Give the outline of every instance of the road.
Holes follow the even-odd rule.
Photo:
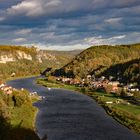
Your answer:
[[[33,77],[35,78],[29,78],[10,81],[9,80],[8,85],[12,86],[19,89],[24,88],[32,92],[34,91],[38,92],[38,95],[43,96],[47,97],[46,98],[34,104],[39,110],[39,111],[36,118],[36,126],[37,132],[40,138],[47,137],[47,140],[140,140],[140,135],[138,135],[131,131],[127,128],[119,123],[111,117],[107,115],[103,108],[94,101],[94,100],[87,96],[79,93],[62,89],[55,89],[47,90],[46,88],[36,84],[35,84],[34,80],[37,78]]]

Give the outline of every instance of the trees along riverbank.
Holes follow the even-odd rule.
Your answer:
[[[129,101],[122,97],[118,95],[106,93],[104,92],[97,92],[89,90],[89,88],[85,87],[78,87],[73,85],[69,85],[53,80],[54,79],[50,80],[43,78],[39,78],[41,79],[37,79],[36,83],[47,87],[58,88],[62,88],[75,91],[78,91],[89,96],[94,99],[101,105],[102,105],[108,114],[110,115],[119,122],[127,127],[133,131],[140,134],[140,106],[138,105],[129,103]]]
[[[35,132],[35,128],[34,124],[35,118],[37,112],[37,108],[33,107],[32,104],[34,102],[38,100],[38,97],[36,96],[30,97],[28,91],[24,90],[22,91],[18,90],[14,90],[12,94],[8,95],[1,91],[0,92],[0,133],[1,131],[0,139],[5,140],[39,140],[39,139]]]

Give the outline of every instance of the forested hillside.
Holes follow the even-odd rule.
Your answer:
[[[132,60],[125,63],[119,63],[121,64],[114,65],[109,68],[99,75],[105,75],[107,77],[111,76],[115,78],[115,80],[118,80],[123,82],[124,83],[128,82],[132,82],[140,84],[140,59],[134,59],[136,60]]]
[[[1,79],[9,77],[13,73],[15,73],[17,77],[18,76],[33,75],[38,74],[42,71],[44,71],[47,67],[51,67],[55,69],[55,68],[59,68],[63,66],[72,60],[73,57],[81,51],[79,50],[70,52],[58,51],[54,51],[40,50],[36,49],[38,48],[32,47],[12,46],[0,45],[0,77]]]
[[[106,45],[102,46],[94,46],[84,51],[78,55],[69,63],[60,69],[55,72],[55,75],[75,76],[77,77],[77,76],[82,78],[89,74],[94,74],[97,76],[99,75],[112,66],[116,65],[121,63],[122,65],[132,60],[140,58],[140,44],[134,44],[132,45],[127,45],[109,46]],[[129,69],[128,67],[127,71]],[[125,73],[127,73],[126,71]]]

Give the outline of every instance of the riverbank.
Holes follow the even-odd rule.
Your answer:
[[[40,84],[47,87],[58,88],[63,88],[75,91],[78,91],[87,95],[91,97],[97,101],[106,111],[107,113],[119,122],[127,127],[133,131],[140,134],[140,107],[137,105],[132,104],[128,101],[119,96],[116,96],[112,94],[108,94],[100,92],[94,92],[88,89],[89,88],[84,88],[78,87],[71,85],[67,85],[59,82],[53,81],[49,81],[45,79],[38,79],[37,82],[37,84]]]
[[[21,79],[34,77],[41,76],[39,74],[37,75],[32,75],[20,76],[11,77],[7,78],[4,80],[5,82],[13,80]]]
[[[5,93],[1,92],[0,93],[0,130],[1,134],[0,139],[5,140],[40,140],[35,132],[35,120],[38,110],[33,106],[32,105],[34,102],[38,100],[38,96],[30,97],[28,91],[24,90],[25,91],[16,90],[15,89],[11,95],[6,95]]]

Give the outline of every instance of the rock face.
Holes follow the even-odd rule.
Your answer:
[[[36,71],[40,71],[44,70],[49,67],[56,69],[58,69],[70,62],[75,56],[77,54],[81,52],[81,50],[67,51],[58,51],[44,50],[40,50],[34,47],[13,46],[12,46],[6,46],[0,45],[0,73],[4,72],[4,69],[8,70],[6,71],[8,72],[5,71],[5,75],[7,75],[6,73],[12,74],[10,73],[20,70],[19,73],[20,76],[22,72],[24,73],[29,71],[31,74],[31,70],[33,74],[36,73],[38,72]],[[12,68],[10,69],[8,67],[10,66]],[[9,72],[10,70],[11,70],[11,72]]]
[[[32,56],[31,55],[26,53],[22,51],[18,51],[17,50],[16,55],[18,59],[22,59],[33,60]]]
[[[0,58],[0,63],[5,63],[15,61],[15,58],[11,55],[1,55]]]
[[[0,45],[0,63],[14,62],[16,61],[25,59],[26,60],[35,61],[40,63],[44,63],[45,61],[50,64],[60,65],[64,65],[71,61],[73,57],[80,53],[83,50],[66,51],[56,51],[44,50],[40,50],[34,47],[30,47],[16,46],[6,46]]]
[[[48,53],[45,51],[38,51],[34,54],[27,53],[23,51],[17,50],[19,51],[13,51],[15,52],[6,51],[8,52],[1,51],[0,56],[0,63],[14,62],[15,61],[23,59],[30,60],[30,61],[35,60],[41,63],[44,61],[42,60],[52,60],[52,61],[56,60],[56,59],[55,55],[53,55],[49,53]]]
[[[57,60],[55,55],[52,54],[42,50],[41,50],[37,52],[36,58],[41,64],[43,61],[44,60],[48,60],[53,61]]]

